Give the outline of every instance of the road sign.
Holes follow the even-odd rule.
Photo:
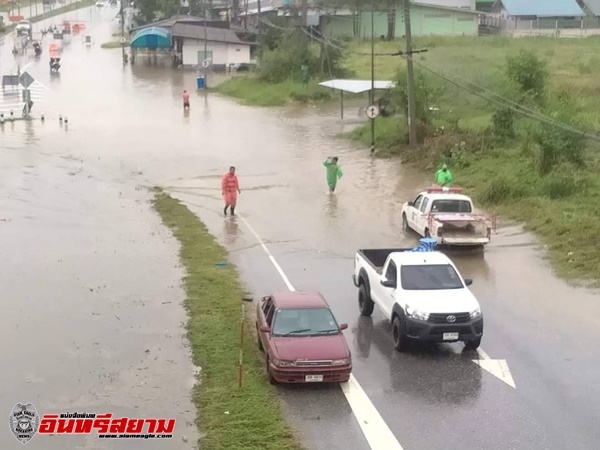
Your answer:
[[[27,73],[29,72],[24,72],[20,75],[19,80],[20,84],[26,89],[30,87],[35,81],[35,80],[32,76]]]
[[[371,119],[372,119],[376,118],[379,114],[379,110],[377,106],[373,105],[370,105],[366,110],[366,115]]]
[[[212,64],[212,60],[209,58],[207,58],[203,60],[201,64],[203,68],[208,68]]]
[[[125,44],[126,43],[126,39],[125,37],[121,37],[120,42],[121,44]]]

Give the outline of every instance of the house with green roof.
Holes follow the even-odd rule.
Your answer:
[[[411,24],[412,36],[477,36],[479,28],[479,17],[481,13],[471,8],[443,6],[435,4],[436,0],[429,0],[432,4],[426,3],[427,0],[419,0],[410,4]],[[371,25],[371,12],[358,12],[347,9],[337,9],[328,11],[322,11],[319,20],[319,25],[321,32],[325,37],[342,38],[370,38],[372,34]],[[376,38],[381,38],[388,35],[388,30],[390,15],[385,12],[375,12],[374,17],[374,25],[373,30]],[[398,7],[392,16],[395,37],[403,37],[405,33],[405,27],[402,8]]]

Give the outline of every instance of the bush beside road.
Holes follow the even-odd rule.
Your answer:
[[[240,322],[243,292],[236,270],[231,266],[220,267],[215,264],[227,261],[227,252],[208,232],[205,226],[188,208],[159,189],[155,189],[154,207],[180,244],[180,258],[187,274],[184,280],[189,321],[187,327],[194,364],[202,368],[193,398],[198,410],[197,423],[201,436],[199,448],[237,450],[298,450],[302,448],[289,426],[284,422],[276,392],[268,383],[265,373],[264,364],[258,355],[253,321],[247,320],[244,326],[244,363],[243,386],[238,389],[238,364],[240,340]]]

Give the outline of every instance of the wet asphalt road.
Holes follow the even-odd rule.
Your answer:
[[[142,65],[122,68],[119,52],[98,49],[112,32],[107,13],[100,18],[90,9],[80,15],[98,21],[93,49],[74,42],[65,52],[61,77],[50,79],[45,58],[28,70],[46,86],[43,108],[49,120],[44,123],[5,125],[2,135],[2,206],[3,248],[9,249],[1,281],[15,299],[3,317],[3,343],[24,340],[33,357],[24,358],[20,345],[2,347],[9,387],[0,397],[8,412],[17,401],[30,400],[41,410],[130,408],[148,392],[138,393],[128,382],[138,365],[147,366],[144,347],[167,348],[179,358],[169,377],[178,376],[177,384],[160,378],[170,366],[156,362],[151,371],[155,398],[134,410],[171,416],[181,411],[168,398],[183,398],[190,390],[192,372],[175,324],[183,318],[180,307],[162,305],[164,297],[176,304],[182,295],[177,287],[176,250],[149,209],[143,187],[161,184],[189,205],[228,248],[254,298],[287,288],[253,235],[239,218],[222,218],[219,179],[231,164],[237,165],[242,189],[238,211],[256,230],[296,289],[319,289],[329,301],[339,321],[350,323],[345,334],[353,352],[355,377],[404,449],[476,448],[515,449],[594,449],[600,437],[600,353],[600,306],[594,293],[570,288],[553,277],[533,239],[517,227],[504,224],[484,255],[451,254],[465,276],[474,278],[473,291],[481,302],[487,324],[482,346],[492,359],[506,359],[516,384],[516,390],[474,364],[459,344],[415,348],[405,355],[393,351],[389,327],[377,309],[371,320],[359,318],[355,289],[351,282],[354,252],[359,248],[415,245],[417,237],[401,232],[400,204],[413,196],[429,180],[396,162],[371,160],[366,151],[334,137],[350,126],[337,120],[338,107],[304,110],[247,108],[216,96],[193,96],[190,114],[182,114],[179,96],[182,88],[193,89],[195,76]],[[279,387],[286,412],[310,449],[370,448],[341,390],[336,386]],[[321,160],[332,154],[339,155],[345,174],[334,197],[327,196]],[[68,441],[36,437],[47,448],[74,448]],[[0,433],[0,448],[17,448],[19,444],[5,430]],[[174,315],[168,328],[177,331],[169,338],[163,328],[165,306]],[[11,48],[1,47],[0,67],[5,74]],[[68,132],[57,124],[58,113],[70,116]],[[96,379],[96,374],[117,371],[122,378]],[[98,296],[88,290],[95,284],[111,292]],[[146,299],[154,307],[135,307],[138,298]],[[124,322],[117,303],[130,312]],[[95,321],[95,306],[107,319]],[[136,325],[148,331],[125,332]],[[63,268],[67,253],[71,260],[69,269]],[[122,318],[109,323],[109,312]],[[96,448],[91,441],[77,448]],[[94,342],[101,342],[96,354],[92,351]]]

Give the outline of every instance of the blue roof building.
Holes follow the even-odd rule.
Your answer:
[[[515,17],[530,17],[543,18],[550,17],[554,18],[571,17],[581,17],[585,15],[576,0],[497,0],[494,10],[499,7],[506,12],[508,16]]]
[[[514,33],[527,34],[560,34],[560,30],[582,30],[586,14],[579,5],[577,0],[496,0],[491,11],[492,17],[486,18],[484,22],[488,25]]]

